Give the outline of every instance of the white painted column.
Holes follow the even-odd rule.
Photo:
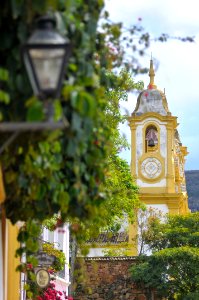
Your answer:
[[[69,224],[68,222],[65,226],[65,234],[64,239],[65,237],[64,243],[65,247],[64,251],[66,256],[66,260],[65,273],[65,277],[66,281],[68,284],[69,286],[69,279],[70,281],[69,274],[69,254],[70,256],[69,252],[70,248],[69,241],[70,236],[69,235]],[[67,287],[67,296],[68,294],[68,285]]]

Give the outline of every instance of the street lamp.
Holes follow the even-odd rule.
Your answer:
[[[0,154],[15,140],[20,133],[30,131],[32,132],[50,130],[64,129],[69,127],[69,122],[63,115],[61,120],[57,122],[54,122],[53,117],[53,111],[52,102],[48,99],[58,97],[60,93],[62,81],[64,76],[64,70],[70,55],[72,47],[68,39],[62,37],[56,30],[56,23],[55,19],[49,16],[43,16],[37,20],[37,28],[33,33],[23,48],[23,57],[32,87],[35,95],[41,99],[46,100],[47,107],[46,116],[46,120],[41,122],[0,122],[0,132],[10,132],[14,133],[0,146]]]
[[[35,95],[36,95],[42,99],[53,98],[58,97],[60,92],[62,81],[64,74],[64,69],[71,52],[71,45],[69,44],[69,40],[61,36],[56,30],[56,23],[55,19],[49,16],[45,16],[38,19],[37,24],[37,28],[32,34],[23,48],[23,56],[25,64],[32,87]]]

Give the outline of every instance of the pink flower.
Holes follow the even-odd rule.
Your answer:
[[[34,266],[30,263],[29,263],[27,264],[26,265],[27,269],[31,270],[33,267]]]
[[[56,284],[52,283],[50,284],[52,288],[56,286],[54,285]]]

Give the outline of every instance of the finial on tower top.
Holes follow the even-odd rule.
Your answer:
[[[158,87],[154,84],[154,80],[155,74],[153,66],[152,53],[151,54],[150,67],[149,72],[150,82],[148,86],[149,89],[155,89]]]

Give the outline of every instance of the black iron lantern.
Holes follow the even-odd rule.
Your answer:
[[[37,28],[28,40],[26,44],[23,49],[23,56],[25,64],[32,87],[35,95],[39,96],[39,97],[44,99],[52,97],[58,97],[60,92],[62,81],[64,74],[64,69],[71,52],[71,46],[68,40],[60,35],[56,30],[56,23],[55,19],[49,16],[45,16],[38,19],[37,24]]]

